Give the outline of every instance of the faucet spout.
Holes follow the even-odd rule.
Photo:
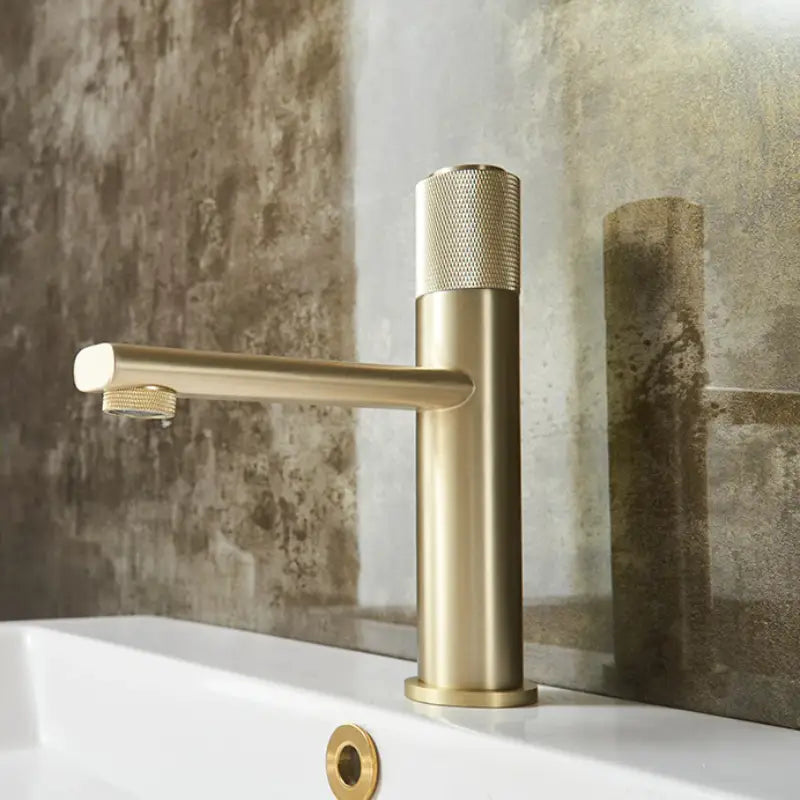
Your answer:
[[[302,402],[357,407],[396,408],[432,410],[456,407],[467,400],[474,390],[473,382],[464,372],[452,369],[379,365],[255,355],[246,355],[111,343],[100,343],[79,350],[74,363],[74,379],[76,387],[83,392],[107,392],[146,386],[160,387],[181,397],[286,402]]]

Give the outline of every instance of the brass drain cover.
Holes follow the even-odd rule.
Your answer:
[[[355,724],[344,724],[335,729],[328,742],[326,754],[326,769],[328,782],[337,800],[368,800],[373,797],[378,783],[379,769],[378,755],[374,742],[368,733]]]

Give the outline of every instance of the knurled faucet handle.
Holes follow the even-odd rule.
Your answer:
[[[416,185],[416,293],[418,297],[433,292],[463,289],[499,289],[520,292],[520,181],[516,176],[498,167],[482,165],[464,165],[438,170]]]

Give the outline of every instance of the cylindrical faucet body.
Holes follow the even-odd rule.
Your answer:
[[[508,706],[534,702],[537,689],[523,680],[519,350],[519,301],[520,223],[518,178],[498,168],[467,166],[435,173],[417,186],[417,365],[458,370],[467,374],[476,386],[470,397],[454,408],[417,412],[417,546],[419,674],[405,685],[411,699],[447,705]]]

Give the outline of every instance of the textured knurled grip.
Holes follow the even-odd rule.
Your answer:
[[[520,201],[519,178],[497,167],[469,165],[438,171],[416,185],[416,296],[432,292],[472,288],[503,289],[518,292],[520,277]]]
[[[176,394],[170,389],[152,386],[140,387],[106,389],[103,394],[103,411],[108,414],[143,418],[170,419],[175,416],[176,406]]]

